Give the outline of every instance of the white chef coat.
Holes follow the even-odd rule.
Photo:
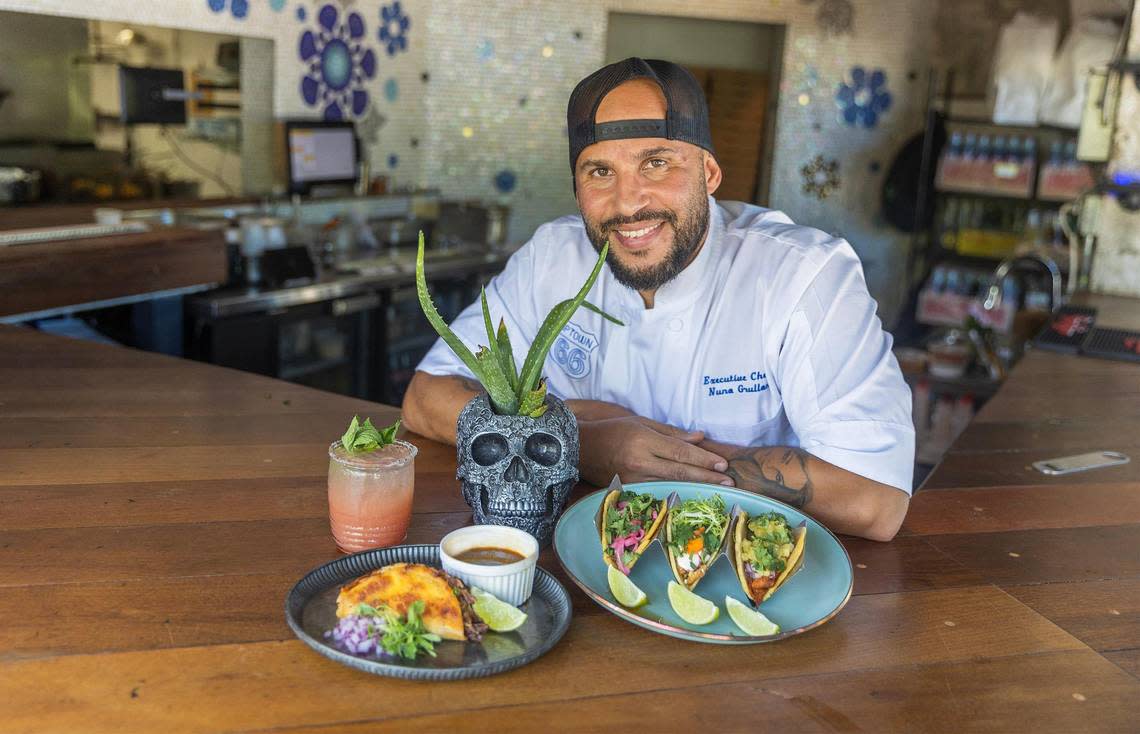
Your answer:
[[[711,229],[694,262],[656,291],[653,309],[646,309],[638,292],[617,282],[609,268],[604,267],[586,299],[625,322],[620,327],[581,307],[562,331],[543,366],[550,392],[564,399],[592,399],[616,403],[642,416],[689,430],[702,430],[713,440],[744,446],[797,446],[837,466],[908,492],[912,489],[914,442],[910,393],[891,350],[892,338],[882,328],[857,255],[846,241],[791,222],[783,213],[737,202],[717,202],[709,196]],[[494,325],[505,317],[517,365],[521,365],[543,319],[555,304],[576,294],[598,259],[579,215],[563,217],[541,226],[485,289]],[[451,327],[473,351],[488,341],[478,300],[462,312]],[[471,373],[440,339],[416,368],[434,375]]]

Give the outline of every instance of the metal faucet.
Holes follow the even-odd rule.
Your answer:
[[[1055,261],[1049,257],[1039,253],[1034,252],[1011,257],[1002,261],[994,272],[992,280],[983,303],[983,308],[988,311],[998,308],[1002,302],[1002,283],[1014,267],[1022,262],[1040,265],[1050,274],[1052,281],[1052,290],[1050,306],[1050,311],[1056,311],[1062,304],[1062,279],[1060,271]]]

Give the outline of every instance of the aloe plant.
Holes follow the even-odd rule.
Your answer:
[[[445,342],[476,377],[487,392],[493,408],[498,414],[540,417],[545,412],[546,380],[540,376],[546,358],[558,335],[580,305],[619,325],[623,323],[587,301],[585,297],[595,282],[608,252],[608,242],[603,248],[590,276],[575,297],[558,303],[545,318],[526,356],[521,371],[517,369],[504,320],[500,319],[497,332],[494,328],[484,290],[481,294],[481,304],[488,342],[487,346],[480,345],[477,353],[473,353],[452,331],[436,309],[428,292],[424,268],[425,239],[421,230],[416,263],[416,285],[420,304],[429,322]]]

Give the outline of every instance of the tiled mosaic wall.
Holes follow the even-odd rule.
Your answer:
[[[783,79],[777,121],[771,203],[798,221],[847,237],[862,255],[869,282],[888,324],[899,307],[907,237],[883,224],[877,215],[883,176],[907,136],[921,128],[929,29],[933,4],[919,0],[858,0],[854,2],[774,0],[711,0],[698,4],[665,0],[600,0],[473,3],[453,0],[427,5],[429,88],[425,90],[431,143],[426,155],[422,181],[440,185],[448,196],[499,197],[513,207],[511,237],[524,240],[543,221],[575,210],[568,169],[564,120],[566,100],[576,81],[604,62],[607,13],[617,11],[782,24],[787,26]],[[824,199],[804,191],[803,166],[817,156],[839,162],[839,186]],[[844,121],[835,93],[845,81],[857,102],[890,103],[868,128],[856,103],[847,112],[857,118],[854,126]],[[854,11],[851,32],[834,34],[821,27],[817,15],[839,7]],[[507,194],[493,188],[497,173],[511,171],[516,187]],[[851,76],[856,66],[865,70],[861,87]]]
[[[422,182],[422,149],[415,138],[422,137],[427,113],[419,74],[425,68],[426,30],[419,3],[373,0],[148,0],[100,0],[94,3],[75,0],[0,0],[0,10],[49,14],[236,35],[274,41],[270,65],[273,79],[272,113],[276,118],[338,115],[359,121],[374,173],[391,175],[396,185],[414,185]],[[344,47],[327,48],[337,35],[345,41]],[[267,63],[260,52],[250,63]],[[257,176],[253,183],[264,185],[264,175]]]

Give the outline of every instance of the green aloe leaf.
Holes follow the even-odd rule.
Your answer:
[[[489,343],[489,348],[493,353],[497,346],[495,331],[493,327],[488,304],[486,297],[485,288],[481,288],[481,292],[480,296],[482,312],[486,331]]]
[[[520,403],[519,414],[529,416],[533,418],[541,417],[546,411],[545,397],[547,392],[546,385],[546,379],[541,379],[537,389],[524,394]]]
[[[419,240],[416,265],[416,281],[417,293],[421,307],[429,322],[444,341],[477,378],[487,392],[493,407],[497,413],[505,415],[516,415],[518,410],[519,398],[500,369],[487,369],[488,362],[482,363],[452,331],[435,307],[428,292],[424,267],[425,244],[422,230],[419,235]]]
[[[498,363],[500,371],[507,380],[513,393],[517,394],[517,386],[518,376],[510,349],[509,341],[506,337],[505,324],[500,320],[499,334],[497,336],[492,324],[490,312],[486,297],[485,289],[481,289],[481,303],[483,316],[489,344],[488,349],[494,356]],[[505,350],[503,344],[504,340],[506,344]]]
[[[523,395],[537,388],[538,380],[547,355],[558,335],[582,302],[595,282],[608,254],[609,244],[607,241],[600,254],[599,258],[586,282],[574,298],[560,303],[554,307],[541,325],[524,362],[518,386],[518,397],[521,403]]]
[[[497,338],[498,346],[497,351],[512,388],[517,394],[519,377],[515,361],[513,355],[513,350],[505,324],[505,320],[501,318],[498,331]]]
[[[587,309],[620,326],[624,326],[624,322],[609,314],[604,311],[590,302],[584,300],[581,305]]]

